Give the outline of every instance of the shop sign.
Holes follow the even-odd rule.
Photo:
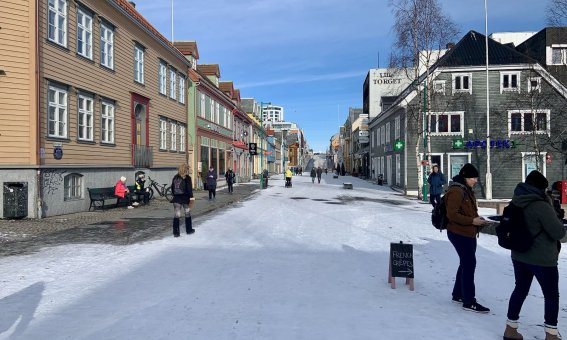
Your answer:
[[[493,148],[499,149],[516,148],[516,142],[512,140],[506,139],[497,139],[490,141],[490,147]],[[486,140],[480,140],[469,140],[464,143],[464,148],[468,149],[481,148],[485,149],[487,146]],[[454,140],[453,145],[458,141],[459,140]]]

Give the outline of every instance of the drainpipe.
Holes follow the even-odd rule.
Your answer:
[[[35,61],[35,87],[37,120],[36,125],[36,164],[37,168],[36,175],[36,194],[35,196],[37,207],[36,215],[38,220],[42,218],[42,205],[41,182],[41,167],[40,169],[41,161],[40,153],[41,121],[40,98],[40,57],[39,49],[40,43],[39,20],[39,12],[40,0],[35,0],[35,30],[36,34],[35,51],[36,56]]]

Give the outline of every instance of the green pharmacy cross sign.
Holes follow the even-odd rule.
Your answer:
[[[395,151],[399,151],[403,150],[404,146],[404,141],[399,139],[395,141],[394,145],[394,149]]]
[[[452,144],[452,148],[455,149],[461,149],[463,148],[465,144],[462,138],[455,138],[457,139],[453,139]]]

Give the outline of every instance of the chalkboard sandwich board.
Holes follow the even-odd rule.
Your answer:
[[[406,284],[410,284],[410,290],[414,291],[414,283],[413,281],[414,277],[413,254],[413,244],[405,244],[400,241],[399,243],[390,243],[389,270],[388,282],[391,283],[392,288],[395,288],[395,277],[399,277],[406,278]]]

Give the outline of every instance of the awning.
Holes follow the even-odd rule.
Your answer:
[[[248,145],[241,141],[234,141],[233,140],[232,145],[235,147],[247,150],[248,149]]]

